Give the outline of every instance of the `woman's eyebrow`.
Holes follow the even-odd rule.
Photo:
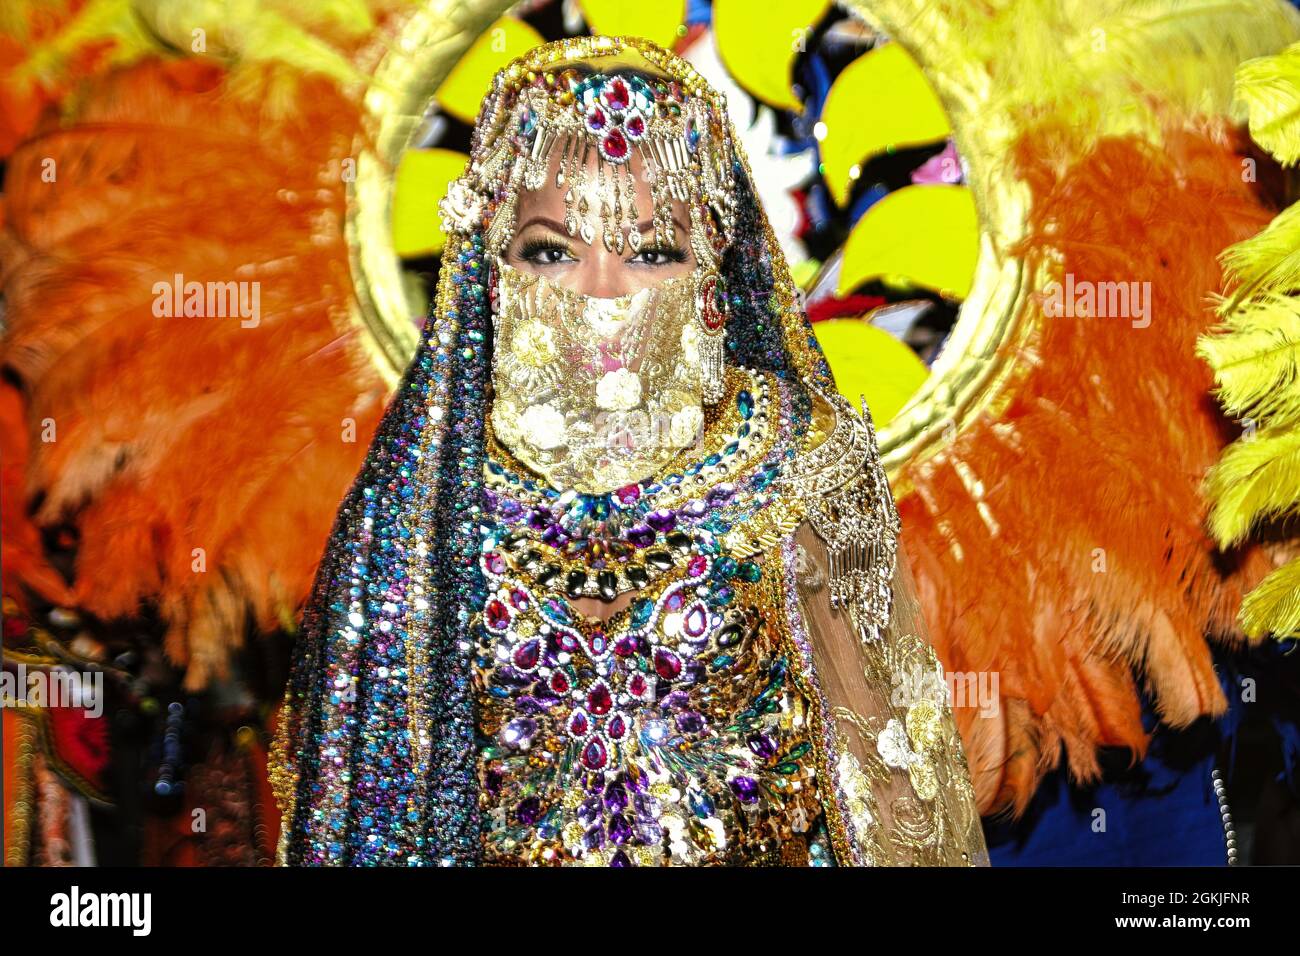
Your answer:
[[[534,216],[517,229],[520,232],[529,227],[536,224],[545,226],[557,232],[566,233],[565,228],[562,223],[546,217]]]

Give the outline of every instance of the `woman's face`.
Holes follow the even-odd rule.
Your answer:
[[[588,202],[587,221],[596,229],[596,237],[590,246],[579,236],[570,237],[564,227],[566,210],[564,196],[570,184],[558,189],[554,184],[562,151],[558,146],[551,150],[550,169],[545,182],[537,191],[522,190],[518,201],[515,234],[506,251],[507,263],[522,271],[543,275],[553,282],[586,295],[611,298],[632,293],[667,279],[689,273],[696,265],[688,238],[689,221],[682,201],[672,200],[673,239],[657,246],[654,240],[650,184],[643,180],[640,154],[635,151],[628,161],[635,183],[636,208],[640,214],[641,248],[634,252],[626,242],[622,254],[607,250],[601,238],[601,198],[597,185],[597,153],[591,149],[587,165],[586,189]]]

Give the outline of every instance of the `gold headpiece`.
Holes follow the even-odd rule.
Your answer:
[[[499,72],[482,107],[472,143],[469,169],[451,185],[441,207],[446,231],[464,233],[480,226],[487,228],[486,253],[499,254],[511,239],[519,188],[538,189],[545,181],[555,149],[561,151],[555,186],[566,190],[565,230],[591,245],[598,233],[607,250],[621,254],[626,245],[636,252],[640,244],[631,157],[639,155],[642,175],[650,184],[656,242],[673,238],[671,201],[680,200],[690,212],[692,247],[702,265],[716,264],[733,235],[735,210],[732,146],[723,95],[712,90],[685,61],[642,38],[601,36],[564,40],[538,47]],[[586,196],[587,160],[595,154],[599,209],[593,209]]]

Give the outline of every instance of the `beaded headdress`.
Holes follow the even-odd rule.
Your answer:
[[[693,72],[678,80],[666,70],[671,55],[648,44],[622,47],[623,55],[595,69],[582,61],[614,49],[608,37],[551,45],[544,56],[503,69],[486,98],[472,142],[468,171],[451,185],[441,207],[449,231],[467,231],[480,223],[486,227],[486,253],[498,254],[513,235],[519,188],[539,189],[551,168],[553,151],[560,152],[555,186],[566,191],[565,229],[590,245],[599,237],[608,250],[621,254],[628,245],[635,252],[641,244],[631,159],[636,155],[641,174],[651,187],[655,241],[673,238],[672,200],[686,204],[691,220],[691,244],[700,262],[715,265],[734,234],[735,217],[734,153],[722,97]],[[585,181],[591,156],[595,156],[599,208],[591,208]]]

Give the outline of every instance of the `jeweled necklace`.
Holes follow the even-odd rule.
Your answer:
[[[489,457],[485,463],[485,510],[495,527],[484,547],[499,548],[519,570],[544,587],[559,586],[571,597],[591,596],[611,600],[619,594],[641,589],[691,553],[719,554],[722,549],[721,536],[765,507],[775,495],[776,480],[786,457],[788,413],[774,416],[768,375],[745,368],[750,386],[738,389],[734,401],[740,424],[714,445],[718,449],[680,470],[610,492],[597,494],[555,489],[539,479],[520,476]],[[782,407],[789,401],[784,389],[778,389]]]

